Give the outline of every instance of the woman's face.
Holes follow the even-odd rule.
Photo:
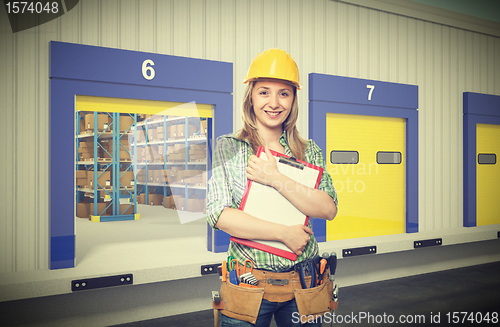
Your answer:
[[[253,88],[251,97],[253,109],[256,119],[257,128],[278,129],[282,130],[282,125],[290,113],[294,99],[294,87],[287,84],[271,81],[259,81],[261,82],[256,82]]]

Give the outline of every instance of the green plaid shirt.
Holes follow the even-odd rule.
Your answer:
[[[216,147],[213,156],[213,165],[212,176],[208,183],[207,206],[207,218],[210,225],[214,228],[223,209],[227,207],[239,209],[240,204],[247,184],[246,171],[247,163],[250,156],[253,152],[248,142],[236,139],[236,134],[228,134],[218,138]],[[241,263],[248,259],[254,261],[254,268],[278,271],[289,270],[296,263],[312,258],[318,255],[319,248],[315,238],[312,234],[303,254],[294,261],[234,242],[230,243],[228,255],[231,255]],[[321,150],[314,141],[309,140],[305,155],[305,161],[325,169],[318,188],[330,195],[337,205],[337,195],[333,185],[331,177],[325,168],[325,161]],[[286,155],[292,156],[284,131],[279,141],[284,146]],[[307,224],[311,229],[311,222]]]

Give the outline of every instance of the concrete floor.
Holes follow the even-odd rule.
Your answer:
[[[496,314],[497,322],[483,325],[500,325],[500,262],[486,264],[408,277],[341,288],[339,306],[336,312],[336,322],[333,326],[386,326],[392,324],[384,323],[384,316],[387,322],[393,317],[397,323],[401,316],[411,323],[393,325],[423,326],[462,325],[475,325],[466,320],[462,323],[453,324],[453,312],[462,313],[457,315],[458,319],[463,319],[462,312],[473,313],[475,317],[486,317],[487,313],[491,319]],[[154,327],[158,326],[181,327],[190,327],[213,326],[213,310],[205,310],[197,312],[119,325],[115,327]],[[357,317],[357,323],[345,323],[345,319],[352,319],[353,315]],[[322,326],[331,326],[325,321]]]

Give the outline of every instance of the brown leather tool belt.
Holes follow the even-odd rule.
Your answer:
[[[259,311],[262,299],[265,299],[271,302],[284,302],[289,301],[295,298],[300,316],[318,316],[324,314],[332,309],[333,288],[327,272],[323,275],[323,281],[321,285],[311,288],[303,289],[301,285],[299,274],[295,271],[285,272],[274,272],[256,269],[253,269],[253,274],[259,282],[256,288],[243,287],[230,283],[228,274],[225,282],[222,283],[220,295],[222,300],[217,304],[213,303],[213,307],[220,310],[226,316],[245,321],[255,324]],[[306,285],[310,285],[312,277],[308,276],[305,279]],[[238,276],[244,273],[244,268],[241,265]]]

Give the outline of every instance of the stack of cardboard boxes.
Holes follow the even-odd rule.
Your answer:
[[[102,158],[111,158],[116,155],[114,152],[114,143],[113,139],[108,139],[101,142],[100,143],[102,147],[103,148],[100,147],[102,155]],[[119,158],[121,161],[124,160],[130,160],[131,158],[131,150],[129,144],[128,139],[122,139],[120,140],[119,151]]]
[[[113,179],[111,177],[111,171],[98,171],[97,185],[95,178],[94,171],[76,170],[76,186],[82,188],[88,188],[93,189],[96,184],[99,194],[98,213],[102,213],[101,215],[112,215],[112,208],[110,207],[105,210],[111,199],[108,195],[112,193],[114,185]],[[81,202],[77,204],[77,217],[84,218],[89,218],[89,215],[94,215],[94,194],[90,192],[85,194]],[[120,171],[119,175],[120,183],[120,188],[133,188],[135,183],[134,172],[132,171]],[[120,210],[122,211],[132,212],[126,214],[133,214],[133,205],[127,209],[128,205],[120,205]]]
[[[163,143],[164,140],[182,140],[197,135],[207,135],[207,120],[200,120],[200,118],[188,118],[187,125],[185,119],[163,119],[173,117],[141,115],[138,120],[145,120],[144,124],[138,124],[136,132],[137,138],[136,157],[138,164],[148,162],[147,177],[145,166],[137,172],[137,184],[148,184],[152,186],[165,186],[179,184],[186,184],[190,186],[201,186],[206,185],[206,171],[202,170],[185,169],[184,163],[191,161],[206,161],[207,155],[207,142],[188,140],[188,150],[185,142],[175,143],[171,142]],[[199,212],[205,211],[206,201],[203,190],[189,191],[187,201],[184,196],[185,189],[177,187],[168,188],[167,194],[172,194],[167,196],[162,194],[148,193],[148,204],[144,193],[137,196],[137,204],[162,205],[166,208]],[[165,170],[163,165],[157,165],[164,162],[176,164],[175,166],[169,165]],[[148,187],[149,192],[154,188]]]
[[[93,160],[94,158],[94,152],[95,146],[94,142],[90,141],[86,141],[88,142],[80,142],[79,145],[78,152],[79,156],[78,161]],[[97,158],[101,158],[102,156],[102,150],[98,145],[97,147]]]
[[[206,160],[207,156],[207,150],[206,143],[201,143],[203,144],[191,144],[189,150],[189,161],[201,161]]]
[[[97,129],[98,132],[101,132],[105,130],[111,132],[114,127],[112,114],[102,113],[90,113],[80,112],[80,117],[84,119],[80,119],[80,132],[82,133],[87,131],[89,132],[93,132]],[[134,118],[127,114],[120,114],[119,119],[120,128],[120,132],[125,133],[123,132],[130,131],[134,123]],[[97,115],[97,128],[95,128],[95,119],[94,115]]]
[[[167,161],[170,162],[182,162],[186,161],[186,154],[185,145],[180,143],[175,143],[177,144],[167,146],[166,154],[167,156]]]
[[[104,113],[97,114],[97,128],[95,128],[95,120],[94,113],[90,113],[80,112],[80,117],[84,118],[80,120],[80,132],[82,133],[86,131],[92,132],[96,129],[100,132],[108,128],[110,123],[110,118],[112,122],[112,119],[108,114]]]

